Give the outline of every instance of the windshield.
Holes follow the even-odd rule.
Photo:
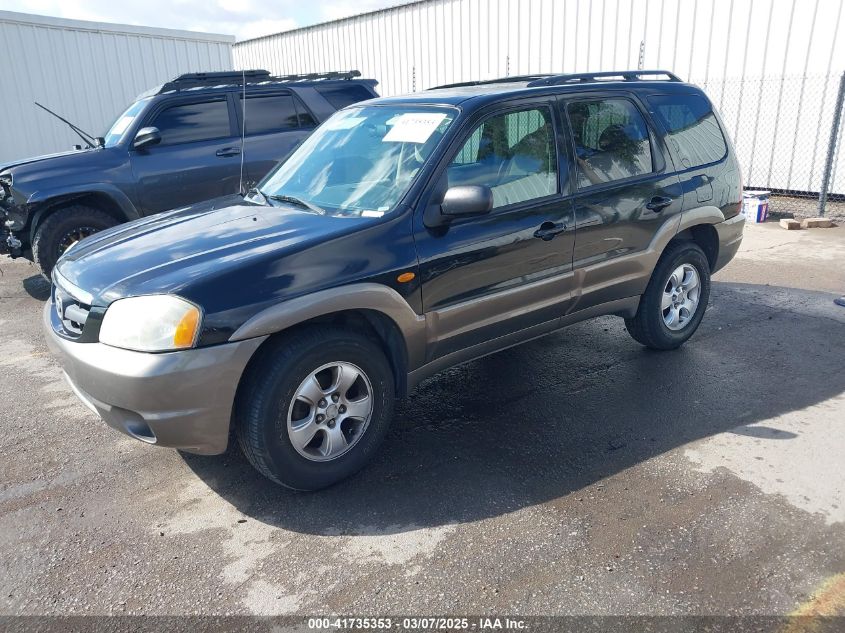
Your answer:
[[[104,137],[104,147],[112,147],[118,144],[126,131],[137,117],[142,113],[150,99],[142,99],[135,102],[126,109],[114,122]]]
[[[306,202],[329,215],[353,217],[378,217],[396,207],[457,114],[456,110],[447,108],[375,106],[363,106],[338,112],[319,128],[282,164],[269,174],[259,186],[259,192],[271,201],[290,202],[294,199]]]

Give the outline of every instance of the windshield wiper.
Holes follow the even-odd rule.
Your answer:
[[[320,215],[325,215],[326,211],[318,206],[304,200],[292,196],[284,195],[265,195],[266,198],[272,200],[295,205],[309,210]]]

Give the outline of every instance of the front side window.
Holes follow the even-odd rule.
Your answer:
[[[653,171],[652,152],[648,129],[644,119],[635,105],[626,99],[598,99],[568,103],[567,108],[576,154],[578,188],[582,188],[646,174]]]
[[[469,136],[447,169],[449,186],[470,185],[485,185],[493,191],[494,209],[552,195],[558,192],[557,158],[551,114],[547,108],[534,108],[490,117],[481,123]]]
[[[308,203],[326,215],[353,217],[378,217],[394,209],[411,186],[430,155],[440,141],[457,114],[455,109],[443,107],[419,107],[366,106],[350,108],[336,113],[321,126],[283,163],[266,177],[257,189],[271,202],[294,198]]]
[[[151,124],[159,130],[162,138],[161,145],[169,145],[193,142],[227,137],[231,135],[228,104],[225,98],[217,101],[174,105],[166,108],[157,115]]]
[[[657,118],[668,132],[667,140],[674,148],[680,159],[683,168],[692,168],[721,160],[727,154],[727,147],[723,133],[707,99],[700,95],[669,95],[655,96],[648,99],[653,108]]]

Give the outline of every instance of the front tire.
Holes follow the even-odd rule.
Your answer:
[[[327,487],[354,474],[372,458],[385,436],[392,416],[394,399],[394,377],[390,366],[379,346],[361,334],[332,327],[313,326],[270,343],[249,368],[236,403],[235,429],[239,444],[250,463],[261,473],[275,482],[295,490],[312,491]]]
[[[647,347],[657,350],[669,350],[678,348],[694,334],[702,319],[708,303],[710,290],[710,265],[702,249],[693,242],[677,242],[670,245],[661,256],[653,272],[645,293],[642,297],[635,318],[625,319],[627,330],[635,340]]]
[[[116,219],[102,211],[82,205],[71,205],[58,210],[49,215],[38,227],[33,238],[32,247],[34,261],[41,269],[42,274],[48,281],[54,267],[60,256],[79,241],[92,234],[119,224]]]

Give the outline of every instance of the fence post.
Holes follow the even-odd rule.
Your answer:
[[[843,106],[845,99],[845,71],[840,78],[839,86],[834,111],[828,147],[826,162],[825,162],[820,194],[818,211],[820,217],[824,216],[833,165],[836,153],[836,148],[842,116]]]

